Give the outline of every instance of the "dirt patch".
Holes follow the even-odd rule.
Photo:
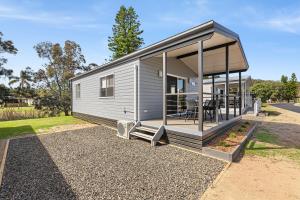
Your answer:
[[[271,106],[267,110],[275,111],[280,113],[280,115],[276,116],[272,116],[272,115],[265,117],[262,118],[262,122],[261,126],[267,128],[271,133],[276,135],[278,136],[278,140],[280,144],[288,147],[295,147],[299,148],[300,146],[300,114],[294,112],[279,108]]]
[[[48,134],[55,133],[59,133],[61,132],[74,130],[88,128],[98,126],[100,125],[88,123],[83,123],[85,124],[75,124],[65,125],[55,126],[48,129],[39,129],[37,133],[37,134],[30,133],[19,136],[13,137],[10,139],[16,139],[28,137],[32,137],[32,136]]]
[[[253,126],[253,124],[248,121],[243,121],[241,122],[240,122],[222,135],[212,140],[207,146],[211,148],[225,152],[232,152],[237,146],[241,144],[242,141],[246,135]]]
[[[98,126],[97,124],[85,123],[83,124],[74,124],[66,125],[56,126],[45,130],[41,129],[37,132],[40,134],[54,133],[66,131],[75,130],[80,129],[93,127]]]
[[[292,163],[285,161],[280,161],[267,158],[255,157],[246,157],[239,163],[233,163],[228,170],[224,173],[222,177],[216,185],[208,191],[206,196],[202,199],[208,200],[227,199],[259,200],[264,199],[280,200],[285,199],[295,200],[300,198],[300,168]]]

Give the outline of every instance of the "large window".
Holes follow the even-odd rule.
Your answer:
[[[76,84],[75,89],[76,87],[76,98],[80,98],[80,84]]]
[[[184,93],[185,91],[186,79],[181,78],[169,75],[167,77],[167,93],[171,94]]]
[[[100,97],[110,97],[114,96],[114,75],[110,75],[100,78]]]
[[[185,93],[186,84],[186,80],[185,78],[181,78],[174,76],[168,75],[167,78],[167,93],[169,94],[167,97],[167,114],[175,114],[177,113],[184,108],[185,97],[187,97],[184,95],[180,95],[180,93]]]

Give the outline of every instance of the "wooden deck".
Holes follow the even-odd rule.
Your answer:
[[[185,120],[184,117],[182,118],[167,117],[167,124],[168,128],[170,126],[179,128],[188,129],[191,131],[198,131],[198,120],[196,120],[195,119],[195,124],[193,119],[191,119]],[[203,125],[203,130],[206,131],[223,123],[226,121],[225,118],[226,117],[224,113],[225,113],[225,109],[222,109],[223,116],[223,120],[222,121],[220,116],[219,118],[219,122],[218,124],[214,118],[212,121],[211,121],[208,115],[207,118],[204,122]],[[163,124],[163,119],[161,118],[159,119],[154,119],[142,121],[143,124],[146,125],[156,127],[158,128],[159,127]],[[229,119],[233,119],[234,117],[234,110],[231,108],[230,107],[229,114]],[[236,116],[238,116],[238,107],[236,110]]]
[[[180,119],[170,118],[171,119],[167,119],[167,126],[171,126],[180,128],[189,129],[196,131],[198,131],[198,121],[197,119],[194,124],[194,121],[195,120],[190,119],[185,121],[184,119]],[[142,124],[159,128],[163,123],[162,119],[152,119],[154,120],[150,120],[142,121]],[[204,130],[207,130],[218,125],[216,122],[205,121],[203,126]],[[221,121],[220,123],[222,123]]]
[[[234,116],[230,111],[229,120],[224,120],[226,115],[223,115],[223,120],[220,119],[219,123],[216,123],[215,120],[211,121],[209,119],[204,122],[203,127],[204,128],[203,132],[198,131],[198,120],[196,120],[190,119],[186,120],[183,118],[172,118],[168,117],[167,121],[167,125],[164,126],[166,133],[166,137],[169,143],[198,150],[202,150],[202,145],[204,144],[216,136],[220,134],[225,131],[232,126],[241,119],[241,116]],[[156,119],[141,121],[142,126],[147,126],[155,128],[158,128],[163,125],[163,121],[161,117],[161,119]]]

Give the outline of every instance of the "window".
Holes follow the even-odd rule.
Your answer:
[[[185,91],[186,79],[181,78],[169,75],[167,77],[167,93],[175,94],[180,93],[184,93]]]
[[[100,97],[109,97],[114,96],[114,75],[110,75],[100,78]]]
[[[76,98],[80,98],[80,84],[76,84]]]

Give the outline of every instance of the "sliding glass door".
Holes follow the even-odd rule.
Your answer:
[[[180,93],[185,93],[186,89],[186,79],[184,78],[168,75],[167,78],[167,95],[168,93],[167,100],[167,115],[179,113],[182,109],[184,105],[184,95],[180,95]]]

